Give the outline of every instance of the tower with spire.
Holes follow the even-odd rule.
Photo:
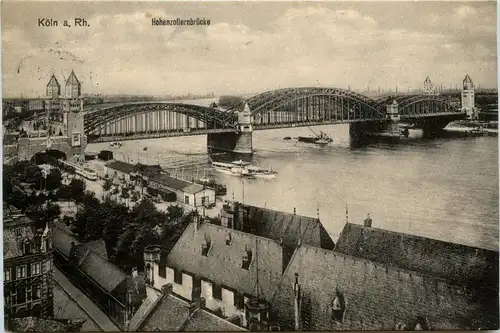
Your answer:
[[[76,99],[80,97],[81,93],[81,84],[80,82],[73,71],[72,70],[70,75],[66,81],[65,86],[65,97],[71,99]]]
[[[60,97],[61,93],[61,87],[58,81],[54,75],[52,75],[46,87],[46,97],[50,99],[57,99]]]
[[[473,82],[468,74],[464,78],[463,82],[461,98],[461,105],[462,109],[467,115],[469,119],[478,119],[478,111],[475,105],[475,91]]]
[[[426,95],[435,95],[436,93],[433,85],[431,80],[430,80],[429,76],[427,76],[424,82],[424,87],[423,94]]]

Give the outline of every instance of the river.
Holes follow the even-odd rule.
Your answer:
[[[489,249],[498,250],[499,194],[498,137],[421,139],[421,132],[411,130],[409,141],[396,145],[376,144],[354,149],[349,146],[349,125],[314,126],[314,131],[322,130],[333,138],[334,142],[327,146],[319,146],[282,139],[287,136],[294,137],[311,135],[309,128],[294,128],[253,132],[254,162],[265,167],[269,165],[280,174],[275,180],[245,180],[220,173],[210,168],[205,135],[133,141],[125,141],[120,149],[111,149],[108,143],[90,144],[86,151],[114,150],[116,159],[135,163],[139,159],[141,163],[158,164],[182,178],[202,177],[205,173],[228,186],[228,197],[253,205],[289,212],[296,208],[297,214],[309,216],[318,216],[335,241],[346,222],[346,204],[349,222],[361,223],[369,212],[375,227]]]

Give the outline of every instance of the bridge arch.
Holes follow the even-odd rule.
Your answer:
[[[381,100],[381,103],[385,104],[389,104],[395,101],[398,103],[398,107],[399,113],[402,118],[417,118],[429,116],[429,117],[442,115],[445,114],[456,114],[458,115],[462,113],[459,105],[454,105],[450,100],[437,95],[401,95],[397,96],[393,96],[387,97]]]
[[[132,103],[117,105],[89,113],[84,116],[84,121],[85,133],[88,135],[97,134],[106,128],[127,119],[133,119],[143,115],[154,114],[154,117],[145,117],[145,122],[151,123],[141,125],[149,125],[153,126],[153,130],[168,130],[167,124],[169,120],[167,116],[168,113],[183,115],[196,120],[205,128],[236,128],[237,122],[237,117],[235,113],[230,111],[226,112],[213,108],[181,103]],[[135,122],[140,122],[143,120],[138,120]],[[134,123],[134,127],[138,124]]]
[[[67,160],[68,157],[66,153],[58,149],[43,149],[45,150],[40,149],[40,150],[34,153],[30,160],[34,163],[37,164],[45,164],[49,162],[49,160],[54,159],[60,159]]]
[[[366,120],[376,120],[385,118],[385,107],[376,101],[366,96],[347,90],[336,88],[309,88],[288,88],[269,91],[252,97],[247,100],[249,106],[256,125],[278,121],[282,123],[293,122],[302,122],[317,121],[328,122]],[[288,115],[280,115],[279,112],[287,111]]]

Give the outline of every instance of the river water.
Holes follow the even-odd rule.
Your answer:
[[[421,139],[421,132],[411,130],[408,142],[393,145],[379,143],[354,149],[349,146],[349,125],[331,125],[312,128],[316,133],[320,130],[328,133],[335,141],[327,146],[319,146],[282,139],[287,136],[293,137],[311,135],[309,128],[293,128],[253,132],[254,163],[264,167],[270,166],[279,173],[275,180],[245,180],[220,173],[210,168],[205,135],[133,141],[125,141],[120,149],[111,149],[108,143],[90,144],[86,151],[114,150],[116,159],[120,160],[160,165],[179,177],[187,179],[209,175],[228,186],[228,199],[233,198],[249,204],[289,212],[296,208],[297,214],[309,216],[318,216],[335,241],[346,222],[346,204],[349,222],[361,223],[369,212],[375,227],[489,249],[498,250],[499,194],[498,137]]]

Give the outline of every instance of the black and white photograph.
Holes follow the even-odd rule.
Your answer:
[[[2,187],[4,331],[9,332],[294,331],[499,330],[499,205],[497,3],[493,1],[81,1],[4,1],[1,6]]]

